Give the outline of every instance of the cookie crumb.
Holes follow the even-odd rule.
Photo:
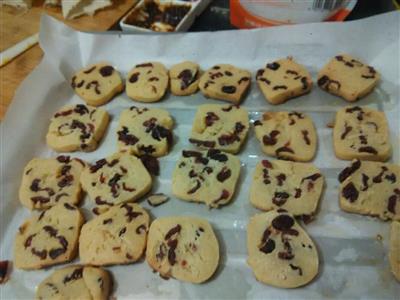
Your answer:
[[[378,234],[376,236],[376,240],[380,242],[384,241],[383,240],[383,239],[382,235]]]
[[[163,204],[169,200],[169,197],[162,193],[156,193],[158,194],[153,194],[148,197],[147,201],[151,206],[155,207]]]
[[[326,125],[327,128],[334,128],[335,123],[333,122],[335,121],[330,121],[332,122],[328,122]]]

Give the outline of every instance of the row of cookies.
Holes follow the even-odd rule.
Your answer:
[[[391,157],[391,149],[388,124],[384,113],[367,107],[349,106],[337,111],[333,131],[333,142],[335,153],[338,158],[347,160],[358,159],[385,161]],[[270,111],[264,113],[261,119],[254,121],[254,127],[257,138],[260,142],[263,152],[270,156],[297,161],[311,161],[315,155],[317,148],[317,133],[312,119],[305,114],[296,112],[276,112]],[[166,155],[173,143],[173,119],[166,110],[153,108],[139,108],[134,106],[121,112],[117,133],[118,138],[117,142],[119,151],[128,151],[135,155],[150,155],[156,157]],[[92,151],[96,149],[106,130],[109,122],[109,115],[104,109],[79,104],[74,106],[68,105],[56,112],[51,120],[46,139],[49,146],[56,151],[69,152],[78,150],[87,151]],[[238,153],[246,138],[249,127],[249,120],[248,113],[245,108],[231,105],[206,104],[199,106],[195,116],[189,142],[202,149],[217,149],[232,153]]]
[[[82,197],[82,189],[88,193],[90,199],[101,208],[137,200],[151,190],[152,178],[140,159],[123,151],[99,160],[90,166],[79,159],[62,156],[52,159],[34,158],[25,167],[19,193],[21,203],[30,209],[46,209],[60,203],[77,205]],[[264,159],[255,168],[250,189],[250,202],[256,207],[267,211],[273,209],[283,208],[296,216],[313,216],[316,212],[324,184],[324,179],[319,169],[312,164],[278,160],[272,161]],[[214,149],[205,151],[183,150],[172,175],[172,192],[179,199],[204,203],[210,207],[218,207],[229,203],[233,197],[240,173],[240,161],[236,156]],[[394,164],[356,160],[339,174],[340,205],[343,210],[377,216],[383,219],[400,219],[400,205],[396,205],[400,198],[400,191],[399,187],[400,167]]]
[[[193,94],[199,89],[207,97],[231,102],[237,105],[241,102],[251,83],[251,72],[228,64],[219,64],[215,65],[203,73],[197,63],[186,61],[175,65],[168,71],[164,65],[158,62],[147,62],[136,65],[127,75],[125,86],[127,96],[136,101],[143,102],[156,102],[161,100],[170,85],[171,91],[174,95],[181,96]],[[379,81],[380,75],[375,69],[348,55],[342,54],[334,57],[319,71],[317,83],[322,89],[332,94],[337,95],[349,101],[356,101],[372,91]],[[311,75],[305,67],[295,62],[292,56],[269,63],[263,68],[257,71],[256,80],[261,91],[270,104],[280,104],[290,99],[310,92],[313,84]],[[89,105],[98,106],[107,103],[117,94],[123,91],[124,84],[119,72],[107,63],[97,63],[86,67],[74,74],[71,80],[71,86],[80,97]]]
[[[76,206],[65,203],[60,203],[38,215],[33,215],[21,225],[15,239],[15,267],[27,270],[39,269],[71,261],[76,257],[79,251],[80,263],[87,266],[103,266],[119,264],[127,264],[137,262],[143,255],[146,249],[146,260],[151,267],[165,277],[172,277],[189,282],[200,283],[211,277],[217,268],[219,260],[219,243],[210,224],[205,220],[193,217],[171,217],[159,218],[153,221],[150,226],[150,218],[147,212],[137,204],[127,203],[113,206],[109,210],[85,223],[82,212]],[[50,276],[56,281],[53,286],[41,284],[38,290],[38,294],[54,295],[66,289],[66,284],[82,278],[85,274],[76,274],[67,280],[65,276]],[[109,291],[109,284],[110,278],[100,269],[96,269],[98,273],[103,272],[102,283],[96,279],[93,283],[95,289],[109,281],[105,290]],[[81,267],[80,273],[88,267]],[[84,291],[74,291],[80,293]]]

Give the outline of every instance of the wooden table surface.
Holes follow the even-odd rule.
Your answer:
[[[73,20],[64,20],[61,13],[61,8],[43,8],[42,1],[36,1],[33,7],[27,11],[6,6],[0,6],[0,52],[12,46],[35,33],[39,32],[41,14],[45,13],[62,21],[76,30],[85,31],[106,31],[116,24],[139,0],[119,0],[121,1],[114,1],[114,5],[97,12],[94,16],[83,16]],[[35,45],[2,67],[0,69],[0,120],[3,119],[8,107],[12,100],[16,90],[25,77],[39,64],[43,56],[43,52],[38,44]]]

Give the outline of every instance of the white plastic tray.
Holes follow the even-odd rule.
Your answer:
[[[93,62],[109,60],[125,75],[135,64],[151,60],[160,61],[169,66],[186,59],[196,61],[205,69],[216,63],[231,63],[255,72],[268,61],[291,55],[309,69],[315,80],[317,71],[333,56],[340,52],[347,52],[373,65],[382,75],[382,81],[375,91],[357,103],[384,110],[389,120],[393,147],[392,162],[399,163],[400,100],[399,67],[399,13],[391,13],[361,21],[336,24],[309,24],[265,29],[224,32],[165,35],[99,35],[75,32],[49,17],[43,17],[40,37],[41,45],[45,52],[45,58],[20,87],[1,127],[1,216],[0,259],[13,259],[13,240],[18,227],[30,213],[18,201],[18,189],[24,165],[35,156],[52,157],[58,155],[46,146],[45,137],[50,117],[60,107],[68,103],[82,103],[68,84],[74,71]],[[315,87],[310,94],[293,100],[279,106],[271,106],[266,102],[253,81],[250,92],[242,105],[249,110],[251,120],[255,120],[266,110],[296,110],[310,114],[317,128],[319,141],[318,151],[314,162],[327,179],[317,219],[305,227],[318,246],[321,265],[318,277],[310,285],[292,290],[277,289],[257,282],[246,262],[246,227],[249,217],[259,211],[251,206],[248,199],[251,177],[255,164],[265,156],[261,151],[252,128],[243,149],[238,155],[242,163],[240,181],[232,203],[220,209],[209,210],[203,205],[184,202],[172,197],[165,205],[153,208],[142,202],[154,218],[169,215],[195,215],[208,219],[214,227],[221,245],[221,260],[217,273],[209,282],[199,285],[184,283],[172,279],[165,281],[152,271],[144,261],[129,265],[108,267],[115,279],[114,295],[119,299],[176,298],[185,299],[247,299],[330,298],[395,299],[400,293],[400,286],[390,273],[387,254],[389,223],[372,218],[342,212],[338,205],[338,172],[349,163],[336,159],[333,152],[331,130],[325,125],[332,121],[336,110],[348,103]],[[192,146],[187,141],[196,107],[203,103],[224,103],[206,98],[199,93],[189,97],[178,97],[168,94],[163,101],[148,106],[166,108],[174,117],[176,124],[174,131],[176,142],[170,154],[161,159],[161,174],[155,181],[153,191],[171,195],[171,174],[181,150]],[[58,267],[35,271],[12,270],[10,282],[0,287],[1,299],[25,299],[34,297],[35,287],[54,270]],[[116,128],[120,112],[132,105],[141,105],[132,101],[123,93],[104,107],[112,115],[112,122],[99,149],[91,153],[78,152],[71,155],[93,162],[116,151]],[[88,218],[92,217],[90,210],[93,202],[85,198],[83,208]],[[378,234],[384,238],[381,242],[375,238]]]

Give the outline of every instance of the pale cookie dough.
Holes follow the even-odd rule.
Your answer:
[[[138,64],[128,73],[126,83],[126,92],[129,97],[134,100],[142,102],[156,102],[160,100],[164,95],[168,87],[169,81],[168,72],[164,65],[160,63],[156,62],[148,62],[146,63]]]
[[[46,137],[47,145],[54,150],[60,152],[71,152],[79,150],[87,152],[94,151],[98,146],[106,130],[109,123],[109,114],[103,109],[77,104],[79,105],[68,105],[63,107],[52,117]]]
[[[212,208],[227,204],[232,199],[239,176],[240,170],[240,161],[236,156],[212,149],[207,151],[182,151],[182,156],[178,161],[172,176],[172,193],[179,199],[187,201],[201,202]]]
[[[398,221],[393,221],[391,225],[390,234],[390,235],[389,258],[391,270],[393,274],[398,281],[400,281],[400,222]]]
[[[261,91],[268,102],[272,104],[280,104],[292,98],[308,93],[312,87],[312,79],[310,73],[301,65],[297,63],[290,57],[278,60],[267,64],[266,67],[257,71],[256,80]]]
[[[346,168],[340,173],[338,178],[340,183],[339,192],[340,207],[347,212],[375,216],[385,220],[391,219],[400,221],[400,167],[399,165],[376,162],[353,160],[350,166]]]
[[[280,160],[268,161],[270,160],[262,160],[256,167],[254,172],[253,179],[250,189],[250,202],[256,207],[262,210],[269,211],[275,209],[282,208],[296,216],[300,216],[311,217],[315,215],[321,195],[324,183],[324,178],[320,170],[310,163],[299,163]]]
[[[145,250],[150,218],[146,211],[137,204],[131,203],[124,203],[110,208],[109,210],[89,221],[82,228],[79,243],[79,253],[81,262],[92,265],[101,265],[124,264],[135,262],[141,258]]]
[[[79,203],[82,195],[80,183],[80,176],[86,164],[82,160],[75,158],[71,158],[68,156],[59,156],[56,158],[34,158],[24,168],[22,180],[19,191],[19,199],[24,206],[30,209],[46,209],[60,203],[67,203],[75,205]]]
[[[201,73],[199,65],[197,63],[186,61],[175,65],[170,68],[169,73],[170,78],[171,82],[171,91],[173,95],[181,96],[190,95],[197,92]]]
[[[119,151],[127,151],[138,156],[145,155],[150,155],[155,157],[159,157],[167,154],[173,143],[173,136],[172,131],[174,124],[174,122],[167,110],[152,108],[139,108],[134,106],[121,112],[119,123],[119,125],[117,130],[118,144]]]
[[[341,159],[349,160],[357,158],[362,160],[385,161],[389,159],[391,155],[391,147],[389,135],[389,129],[385,113],[363,106],[362,107],[356,106],[353,107],[349,106],[341,109],[337,112],[333,132],[333,143],[336,156]]]
[[[255,134],[261,145],[262,151],[268,155],[283,159],[305,162],[312,160],[315,155],[317,147],[317,134],[312,119],[303,113],[293,112],[274,112],[270,111],[263,114],[262,119],[254,122]]]
[[[77,207],[67,203],[61,203],[47,210],[43,211],[40,215],[34,215],[23,223],[19,228],[15,239],[14,252],[14,263],[16,268],[25,269],[38,269],[69,261],[75,258],[77,253],[79,232],[84,220],[83,215]]]
[[[330,93],[341,97],[348,101],[353,102],[363,97],[372,91],[378,83],[380,79],[380,75],[373,67],[366,65],[360,61],[346,54],[342,54],[334,57],[319,71],[317,83],[322,89]]]
[[[82,187],[89,195],[92,200],[98,205],[104,205],[111,206],[117,204],[136,200],[145,194],[151,189],[152,183],[152,179],[150,175],[139,158],[127,153],[116,153],[106,158],[98,160],[92,165],[85,168],[81,176],[81,181]]]
[[[242,107],[231,105],[206,104],[198,107],[193,123],[192,131],[189,140],[191,143],[202,149],[206,149],[210,148],[219,149],[231,153],[237,153],[245,140],[249,129],[249,122],[248,113],[246,109]]]
[[[64,299],[95,300],[107,300],[112,289],[112,280],[110,275],[106,270],[99,268],[88,266],[73,265],[75,266],[68,266],[54,271],[51,275],[41,282],[36,291],[36,300],[59,300]]]
[[[74,74],[71,80],[71,86],[80,97],[88,104],[94,106],[99,106],[108,102],[117,94],[123,91],[124,85],[121,77],[118,71],[108,63],[104,62],[90,65]]]
[[[163,277],[167,278],[172,277],[179,280],[194,283],[201,283],[207,280],[213,275],[217,268],[219,261],[219,244],[211,226],[206,220],[194,217],[189,217],[177,216],[175,217],[166,217],[156,219],[150,226],[146,252],[146,259],[151,268],[158,272]]]
[[[227,64],[218,64],[205,72],[200,78],[199,87],[202,93],[207,97],[231,102],[235,104],[239,104],[250,85],[251,81],[251,74],[249,71]]]
[[[318,253],[315,245],[304,229],[299,225],[291,215],[282,210],[274,211],[255,215],[251,218],[247,228],[247,240],[248,258],[247,262],[251,268],[257,280],[266,284],[282,288],[294,288],[302,286],[310,282],[318,274],[319,262]]]

